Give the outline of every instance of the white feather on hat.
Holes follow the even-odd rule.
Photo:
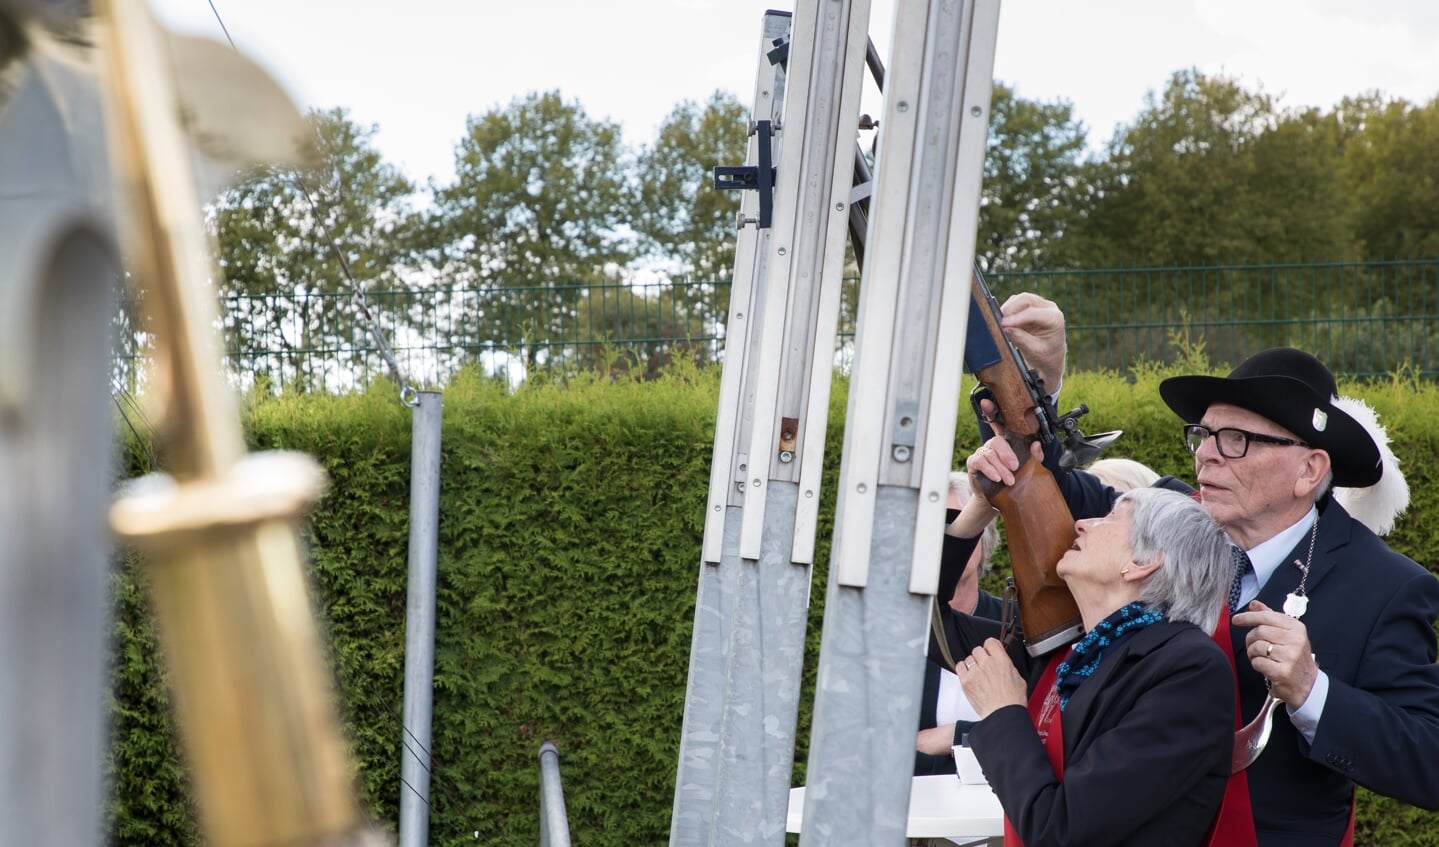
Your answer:
[[[1410,500],[1409,487],[1399,467],[1399,461],[1391,449],[1386,430],[1378,421],[1377,413],[1362,400],[1350,397],[1335,397],[1332,404],[1347,413],[1367,431],[1379,449],[1383,471],[1379,481],[1371,486],[1360,488],[1335,487],[1333,496],[1348,513],[1378,535],[1383,536],[1392,530],[1396,520],[1408,507]]]

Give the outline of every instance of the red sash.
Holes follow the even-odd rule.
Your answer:
[[[1215,820],[1211,825],[1208,836],[1204,843],[1210,847],[1253,847],[1257,844],[1246,772],[1240,771],[1229,778],[1221,805]],[[1230,613],[1226,605],[1222,610],[1213,638],[1222,649],[1237,677],[1237,669],[1230,636]],[[1235,691],[1236,712],[1235,727],[1240,728],[1244,722],[1237,685]]]
[[[1357,787],[1351,794],[1351,812],[1346,831],[1340,842],[1340,847],[1353,847],[1354,843],[1356,809],[1355,796],[1357,793]]]
[[[1062,724],[1057,687],[1057,668],[1067,656],[1056,650],[1052,655],[1028,701],[1028,711],[1040,737],[1056,777],[1062,780],[1064,767]],[[1012,824],[1006,815],[1004,822],[1004,847],[1024,847]]]
[[[1248,793],[1246,772],[1242,771],[1230,778],[1219,816],[1211,830],[1210,847],[1228,847],[1232,845],[1252,845],[1256,843],[1252,823],[1252,808]],[[1230,633],[1230,613],[1226,605],[1222,612],[1214,638],[1234,667],[1235,662]],[[1346,830],[1340,842],[1340,847],[1353,847],[1354,841],[1356,805],[1351,794],[1351,812]],[[1236,728],[1244,725],[1244,714],[1236,707]],[[1241,826],[1241,817],[1249,820],[1248,828]]]
[[[1210,831],[1210,836],[1206,843],[1210,847],[1248,847],[1256,844],[1251,803],[1248,791],[1246,771],[1242,771],[1230,777],[1219,813]],[[1213,636],[1234,668],[1235,662],[1230,633],[1230,613],[1226,605],[1222,610],[1220,620]],[[1340,847],[1353,847],[1354,843],[1356,805],[1352,794],[1351,799],[1351,811],[1346,831],[1341,840]],[[1236,729],[1244,725],[1244,717],[1236,699]]]

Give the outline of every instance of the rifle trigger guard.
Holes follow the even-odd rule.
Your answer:
[[[969,397],[970,403],[977,418],[990,425],[997,435],[1003,427],[1004,421],[1003,414],[1000,410],[992,392],[988,387],[982,384],[977,384],[971,391]],[[983,412],[981,405],[983,400],[988,400],[995,405],[996,411],[988,415]]]

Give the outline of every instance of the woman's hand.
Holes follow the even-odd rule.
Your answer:
[[[991,638],[978,647],[955,669],[963,691],[972,706],[982,719],[998,709],[1008,705],[1026,705],[1026,685],[999,640]]]

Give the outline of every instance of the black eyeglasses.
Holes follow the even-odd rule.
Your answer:
[[[1215,438],[1216,446],[1220,455],[1226,458],[1235,459],[1244,457],[1252,442],[1289,446],[1310,447],[1307,443],[1297,440],[1283,437],[1251,432],[1241,429],[1228,427],[1213,429],[1197,424],[1190,424],[1183,427],[1186,444],[1191,453],[1196,453],[1205,440],[1211,436]]]

